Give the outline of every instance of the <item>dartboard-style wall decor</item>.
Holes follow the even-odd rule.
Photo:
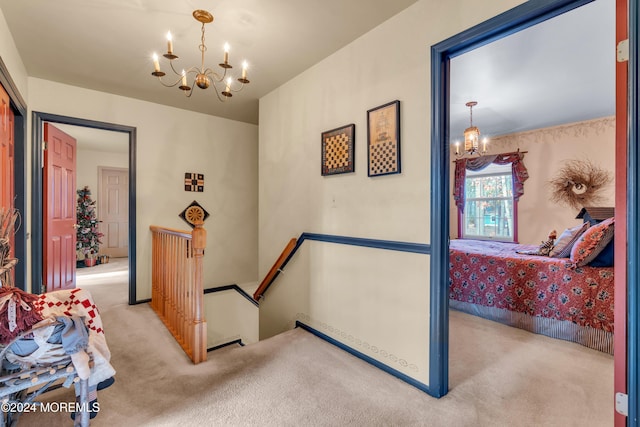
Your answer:
[[[194,228],[197,221],[204,221],[208,218],[209,214],[198,202],[194,200],[191,204],[184,209],[179,215],[191,228]]]

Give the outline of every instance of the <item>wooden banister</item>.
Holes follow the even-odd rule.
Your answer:
[[[294,250],[297,244],[297,238],[292,238],[288,243],[259,286],[255,292],[253,296],[255,301],[259,301],[262,296],[266,290],[271,284],[275,278],[280,272],[283,265],[289,257]]]
[[[152,233],[152,295],[151,306],[190,358],[196,364],[206,360],[206,321],[204,316],[203,259],[206,242],[206,232],[201,221],[197,221],[192,232],[155,226],[149,226]]]

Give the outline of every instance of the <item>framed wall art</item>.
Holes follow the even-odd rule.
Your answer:
[[[400,101],[396,100],[367,111],[367,135],[368,157],[368,177],[383,175],[398,174],[401,172],[400,149]]]
[[[321,137],[321,174],[322,176],[354,172],[355,168],[355,150],[354,146],[355,136],[355,124],[350,124],[328,131],[322,132]]]

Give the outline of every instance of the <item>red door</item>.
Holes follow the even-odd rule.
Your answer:
[[[44,139],[45,143],[43,179],[43,246],[43,261],[44,265],[43,278],[47,292],[63,289],[75,288],[76,239],[76,140],[50,124],[44,123]]]
[[[0,207],[6,210],[14,208],[14,115],[10,106],[10,99],[8,94],[0,84]],[[13,233],[9,233],[10,247],[9,257],[13,257],[15,250],[15,239]],[[14,275],[13,269],[11,272],[10,283],[13,283]]]
[[[616,168],[615,179],[616,185],[615,208],[615,233],[614,250],[615,254],[614,267],[615,286],[614,295],[614,331],[614,392],[627,394],[627,353],[626,332],[627,312],[626,263],[627,257],[626,240],[627,226],[626,222],[627,196],[627,175],[626,171],[627,157],[627,125],[628,61],[618,61],[616,65]],[[628,0],[616,0],[616,44],[628,38]],[[615,427],[621,427],[626,425],[626,417],[615,411],[614,422]]]
[[[10,107],[9,100],[9,96],[2,86],[0,86],[0,164],[1,168],[0,183],[0,206],[6,209],[13,207],[13,162],[13,114]]]

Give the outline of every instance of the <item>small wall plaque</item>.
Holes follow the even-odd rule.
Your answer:
[[[185,173],[185,191],[198,192],[203,192],[204,188],[204,175],[197,173]]]

